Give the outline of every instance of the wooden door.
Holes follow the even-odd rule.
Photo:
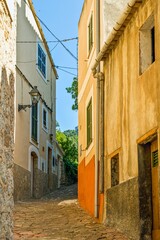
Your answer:
[[[154,240],[160,240],[160,225],[159,202],[159,190],[158,181],[159,183],[158,176],[158,147],[157,140],[151,143],[151,162],[152,180],[152,203],[153,221],[152,238]]]
[[[34,159],[32,155],[31,158],[31,197],[34,197]]]

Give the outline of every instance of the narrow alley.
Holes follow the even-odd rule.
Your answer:
[[[27,202],[19,202],[15,204],[14,217],[14,240],[21,239],[37,239],[41,240],[45,239],[60,240],[66,239],[87,240],[96,240],[100,239],[115,240],[128,240],[125,236],[115,230],[98,223],[81,209],[78,204],[77,199],[77,184],[66,187],[61,187],[61,189],[54,192],[46,196],[39,200],[34,200]]]

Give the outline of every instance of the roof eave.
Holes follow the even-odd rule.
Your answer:
[[[117,42],[120,36],[121,36],[125,29],[127,24],[131,18],[136,9],[137,9],[142,2],[144,0],[130,0],[130,1],[127,5],[122,14],[114,26],[108,37],[103,46],[98,54],[92,67],[91,68],[94,76],[97,73],[96,69],[100,62],[101,61],[102,61],[114,46]]]

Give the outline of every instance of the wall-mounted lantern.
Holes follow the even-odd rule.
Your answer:
[[[18,111],[24,110],[25,112],[26,110],[26,108],[30,108],[38,103],[40,99],[41,95],[38,90],[37,87],[38,86],[34,86],[33,88],[29,93],[31,97],[32,104],[30,105],[24,105],[18,104]]]
[[[50,141],[53,142],[53,134],[51,133],[50,135],[49,133]]]

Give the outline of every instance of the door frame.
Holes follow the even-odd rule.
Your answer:
[[[36,170],[38,170],[38,157],[35,152],[31,152],[31,197],[34,197],[32,198],[36,197],[35,185],[36,181]]]
[[[146,134],[137,141],[138,145],[138,167],[139,175],[138,173],[139,193],[139,202],[140,222],[140,239],[146,239],[159,240],[159,236],[157,239],[158,232],[157,231],[153,231],[153,212],[152,191],[152,163],[151,165],[152,159],[151,155],[152,149],[152,144],[156,139],[158,142],[158,138],[157,129],[154,129],[154,131],[152,130],[148,133]]]

